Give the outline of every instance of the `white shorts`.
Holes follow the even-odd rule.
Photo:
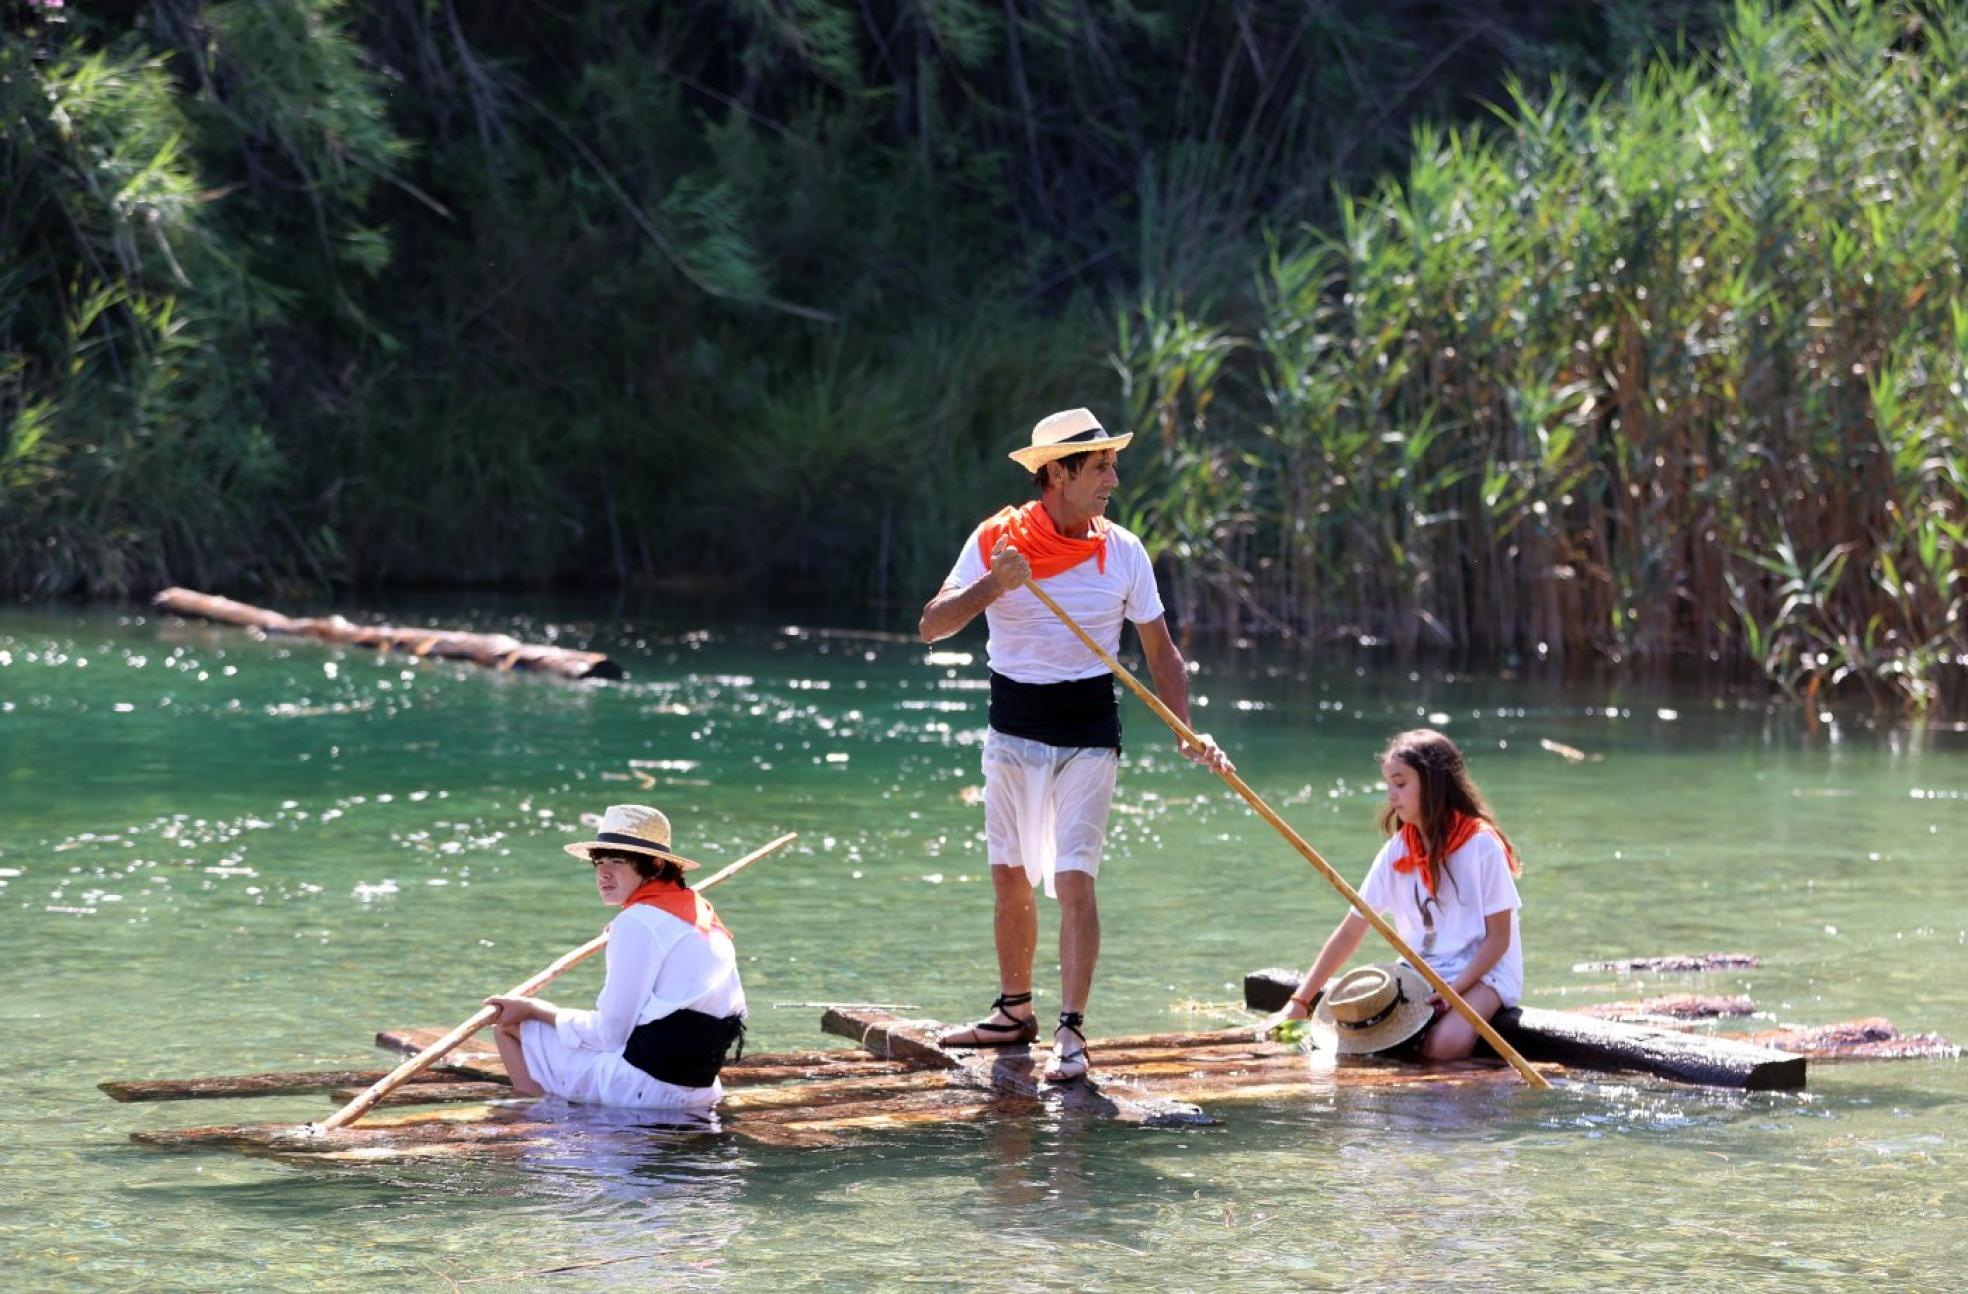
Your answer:
[[[1118,767],[1118,752],[1105,747],[1057,747],[989,729],[983,748],[987,853],[992,867],[1023,867],[1030,884],[1043,884],[1048,897],[1056,895],[1054,876],[1058,872],[1098,873]]]
[[[626,1108],[654,1108],[707,1111],[722,1099],[721,1083],[702,1088],[687,1088],[660,1081],[628,1062],[620,1051],[606,1053],[566,1047],[554,1026],[538,1019],[530,1019],[521,1024],[520,1037],[527,1070],[548,1094],[576,1102]]]

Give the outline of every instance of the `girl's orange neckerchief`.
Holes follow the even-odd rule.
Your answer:
[[[1419,829],[1411,824],[1403,824],[1400,834],[1406,850],[1405,856],[1394,862],[1393,867],[1397,873],[1404,874],[1419,871],[1425,888],[1431,897],[1436,894],[1436,878],[1439,870],[1455,852],[1464,846],[1481,830],[1494,828],[1484,819],[1451,809],[1445,840],[1439,857],[1431,860]],[[1509,845],[1505,843],[1506,854],[1510,853]]]
[[[1104,575],[1108,524],[1102,517],[1092,517],[1090,538],[1073,538],[1062,534],[1040,501],[1035,500],[1020,507],[1007,507],[984,522],[979,531],[980,551],[987,570],[991,567],[993,550],[999,538],[1008,534],[1013,544],[1029,561],[1034,579],[1045,579],[1061,574],[1091,557],[1096,561],[1098,570]]]
[[[706,935],[716,931],[730,938],[730,932],[717,916],[709,902],[698,893],[669,881],[649,880],[640,885],[621,906],[625,909],[638,904],[653,906],[688,923]]]

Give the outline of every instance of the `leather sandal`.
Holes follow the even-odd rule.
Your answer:
[[[1059,1017],[1059,1029],[1071,1034],[1080,1044],[1077,1048],[1069,1050],[1062,1048],[1055,1039],[1054,1051],[1044,1070],[1043,1077],[1047,1083],[1061,1084],[1079,1080],[1087,1074],[1090,1063],[1090,1054],[1083,1031],[1084,1017],[1082,1012],[1062,1012]]]
[[[1032,995],[1029,991],[1018,994],[1001,994],[993,1001],[991,1014],[1003,1016],[1010,1024],[995,1023],[990,1017],[938,1038],[938,1045],[946,1047],[971,1048],[1006,1047],[1027,1044],[1035,1041],[1038,1035],[1037,1017],[1021,1019],[1013,1015],[1007,1008],[1031,1003]],[[957,1035],[967,1031],[969,1036],[964,1038]]]

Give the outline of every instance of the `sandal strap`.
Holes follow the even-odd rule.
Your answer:
[[[1009,1006],[1025,1005],[1032,1001],[1032,995],[1030,991],[1017,994],[1001,994],[993,1001],[992,1010],[1002,1010]]]
[[[985,1020],[966,1026],[975,1031],[985,1031],[1003,1033],[1015,1033],[1022,1032],[1029,1028],[1036,1029],[1036,1021],[1016,1021],[1010,1024],[998,1024]]]
[[[1072,1056],[1088,1056],[1087,1039],[1083,1031],[1085,1013],[1073,1011],[1059,1013],[1059,1027],[1071,1033],[1082,1044],[1077,1051],[1064,1054]]]

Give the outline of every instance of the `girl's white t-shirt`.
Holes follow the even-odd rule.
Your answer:
[[[1505,1007],[1520,1003],[1523,989],[1522,944],[1519,917],[1521,902],[1502,843],[1494,833],[1484,829],[1448,857],[1434,897],[1428,895],[1420,872],[1396,873],[1393,865],[1408,855],[1400,833],[1389,838],[1376,857],[1359,892],[1376,912],[1391,913],[1398,933],[1439,974],[1452,984],[1471,962],[1486,935],[1486,916],[1503,911],[1511,912],[1510,943],[1502,957],[1480,980],[1497,991]]]
[[[1043,582],[1046,592],[1110,654],[1118,654],[1122,622],[1147,623],[1164,616],[1151,562],[1140,540],[1124,527],[1108,523],[1104,572],[1093,557]],[[1106,675],[1106,666],[1026,588],[1019,588],[993,602],[986,610],[988,666],[997,673],[1020,683],[1044,685]],[[987,572],[980,546],[981,525],[970,535],[944,583],[944,589],[968,587]]]

